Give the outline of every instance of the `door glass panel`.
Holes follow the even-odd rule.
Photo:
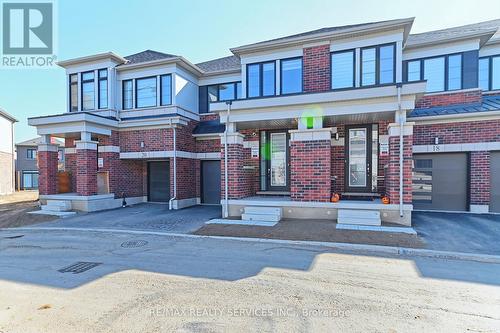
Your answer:
[[[360,128],[358,129],[350,129],[349,132],[349,186],[356,187],[365,187],[366,183],[367,142],[367,128]]]
[[[286,186],[286,133],[271,133],[270,137],[271,151],[271,186]]]

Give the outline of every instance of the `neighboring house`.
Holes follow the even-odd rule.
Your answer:
[[[14,188],[14,124],[17,120],[0,108],[0,195],[5,195],[13,193],[15,189]]]
[[[418,34],[410,34],[414,18],[410,18],[321,29],[234,48],[231,56],[194,64],[183,57],[149,50],[125,57],[110,52],[58,62],[67,74],[67,110],[63,114],[30,118],[29,122],[45,138],[39,149],[41,199],[49,198],[57,192],[55,180],[57,148],[50,144],[50,136],[66,138],[66,169],[71,172],[73,190],[79,197],[58,196],[63,200],[70,200],[77,209],[94,210],[120,206],[122,195],[131,203],[147,201],[170,202],[174,209],[201,203],[222,203],[224,215],[241,216],[246,219],[293,217],[300,218],[338,219],[341,223],[372,223],[389,222],[410,225],[412,209],[482,212],[500,212],[500,39],[498,35],[499,20]],[[341,193],[340,203],[329,202],[333,193]],[[380,195],[387,196],[391,204],[381,204]]]
[[[33,190],[38,189],[38,181],[39,177],[37,155],[38,146],[42,141],[41,136],[33,139],[16,144],[16,188],[23,190]],[[64,170],[64,141],[54,139],[53,137],[52,142],[60,146],[58,150],[58,170]]]

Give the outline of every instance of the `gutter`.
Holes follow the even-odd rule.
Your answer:
[[[229,216],[228,211],[228,156],[228,148],[227,137],[229,125],[229,120],[232,102],[227,100],[226,105],[227,103],[227,109],[226,124],[224,134],[224,169],[225,191],[225,195],[224,208],[223,217],[226,218]]]
[[[177,173],[177,163],[176,159],[177,155],[176,142],[176,128],[172,126],[172,119],[170,119],[170,127],[172,128],[173,132],[173,179],[174,193],[173,197],[169,200],[169,210],[173,210],[173,201],[176,200],[177,192],[177,183],[176,179]]]
[[[404,120],[402,115],[401,104],[401,89],[402,85],[401,83],[397,85],[398,112],[399,114],[399,123],[400,127],[399,140],[399,205],[400,217],[403,217],[403,206],[404,202],[403,197],[403,185],[404,181],[403,178],[404,156],[403,152],[404,146],[403,138],[404,124]]]

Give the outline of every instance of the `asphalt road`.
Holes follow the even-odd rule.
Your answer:
[[[393,258],[330,252],[325,248],[319,247],[200,238],[122,234],[95,232],[38,230],[33,231],[11,230],[0,232],[0,332],[158,332],[162,331],[199,332],[331,332],[338,331],[371,332],[426,332],[445,331],[500,332],[500,265],[474,262],[421,258]],[[92,262],[100,264],[79,274],[58,271],[78,262]]]

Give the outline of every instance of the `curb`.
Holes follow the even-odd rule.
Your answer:
[[[20,227],[22,228],[0,228],[0,231],[9,231],[13,232],[20,231],[67,231],[90,232],[106,232],[127,234],[142,235],[168,236],[172,237],[196,239],[207,239],[228,240],[259,243],[264,243],[294,245],[313,246],[325,247],[336,250],[354,252],[368,254],[391,255],[406,257],[419,257],[452,260],[460,260],[500,264],[500,256],[494,255],[480,254],[457,252],[398,247],[375,245],[330,242],[312,241],[290,240],[259,238],[201,235],[183,234],[163,232],[136,230],[113,229],[79,228],[47,227],[39,228]]]

